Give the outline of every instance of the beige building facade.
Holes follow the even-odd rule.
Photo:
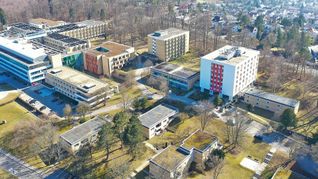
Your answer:
[[[73,69],[64,66],[48,70],[46,74],[45,82],[54,87],[56,91],[76,101],[81,102],[90,106],[93,107],[103,102],[105,98],[109,98],[116,92],[118,92],[118,87],[112,87],[108,84],[104,82],[85,74]]]
[[[169,29],[157,31],[153,33],[148,35],[148,51],[149,53],[157,56],[160,60],[164,61],[168,61],[179,57],[183,55],[189,51],[189,31],[182,30],[174,28],[169,28]]]
[[[253,106],[256,107],[274,112],[274,118],[279,119],[279,118],[286,109],[292,109],[296,115],[298,113],[300,102],[294,99],[287,98],[269,93],[256,89],[250,89],[244,93],[244,102]]]
[[[115,69],[120,69],[134,56],[135,52],[135,51],[134,47],[132,47],[114,42],[108,41],[97,47],[95,47],[84,52],[84,69],[87,71],[99,76],[102,75],[111,76]]]

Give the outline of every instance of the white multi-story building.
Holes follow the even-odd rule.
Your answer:
[[[211,94],[216,93],[220,94],[224,97],[227,97],[231,100],[243,90],[249,86],[255,81],[257,76],[258,62],[260,52],[255,50],[249,49],[242,47],[236,47],[228,45],[202,57],[201,56],[200,79],[200,83],[201,91],[209,90]]]
[[[110,98],[114,92],[118,92],[118,87],[111,87],[106,83],[97,79],[68,67],[63,66],[63,67],[54,68],[47,71],[45,81],[46,83],[53,86],[56,91],[62,94],[79,102],[81,102],[90,106],[93,107],[103,102],[104,98]]]
[[[25,42],[19,41],[12,41],[5,38],[0,37],[0,67],[10,72],[24,81],[31,84],[32,83],[40,81],[44,79],[46,75],[44,75],[46,70],[51,67],[50,61],[48,56],[43,49],[36,49],[30,44]]]

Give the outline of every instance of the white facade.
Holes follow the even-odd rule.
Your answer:
[[[235,47],[226,45],[222,48],[211,53],[205,56],[201,57],[200,78],[200,83],[201,91],[208,90],[211,94],[216,93],[227,96],[230,100],[255,81],[257,76],[258,61],[260,52],[258,51],[241,47]]]
[[[28,83],[32,83],[40,81],[45,78],[45,71],[51,66],[49,60],[48,56],[45,54],[44,49],[35,49],[31,44],[24,42],[20,41],[16,42],[11,41],[5,38],[0,37],[0,67],[10,72],[16,76],[20,79]]]

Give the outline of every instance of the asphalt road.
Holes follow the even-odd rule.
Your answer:
[[[13,175],[21,179],[42,179],[43,177],[43,176],[30,166],[22,161],[13,156],[6,152],[0,149],[0,167]]]

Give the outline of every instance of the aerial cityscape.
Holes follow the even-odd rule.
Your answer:
[[[318,0],[0,0],[0,179],[193,179],[318,179]]]

